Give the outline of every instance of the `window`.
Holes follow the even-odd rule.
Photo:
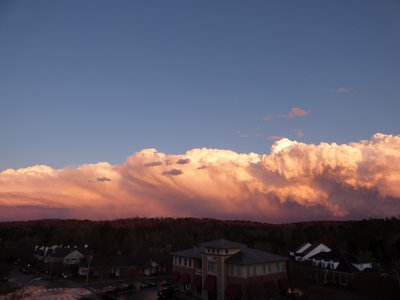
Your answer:
[[[234,265],[229,265],[229,275],[234,275],[235,274],[234,271]]]
[[[211,273],[215,273],[213,274],[217,273],[217,266],[216,262],[208,261],[208,272]]]
[[[179,263],[177,264],[181,265],[181,257],[179,257]]]
[[[286,266],[285,262],[281,262],[281,271],[284,272],[285,270],[285,264]]]
[[[187,266],[187,260],[188,259],[184,258],[184,266]]]
[[[242,276],[242,267],[241,266],[237,266],[237,276],[240,277]]]

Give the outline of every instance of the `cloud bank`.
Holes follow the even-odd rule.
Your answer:
[[[227,150],[201,148],[191,150],[181,155],[169,155],[153,149],[145,149],[133,154],[123,164],[115,165],[104,162],[82,165],[72,168],[54,169],[48,166],[40,165],[19,169],[7,169],[0,173],[0,220],[17,220],[41,218],[74,218],[107,219],[141,216],[145,217],[168,216],[187,216],[229,219],[245,219],[269,222],[283,222],[325,219],[351,219],[394,216],[400,216],[400,136],[377,133],[369,140],[340,145],[334,143],[306,144],[282,138],[273,144],[269,154],[246,153],[242,154]]]

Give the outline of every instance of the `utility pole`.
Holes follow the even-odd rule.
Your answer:
[[[90,269],[91,259],[92,261],[93,256],[89,256],[88,259],[89,257],[88,266],[88,270],[86,280],[86,289],[88,285],[88,284]]]

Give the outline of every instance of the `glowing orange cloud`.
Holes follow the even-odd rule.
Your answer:
[[[193,149],[182,155],[168,155],[153,149],[145,149],[130,156],[123,164],[114,165],[104,162],[83,165],[73,168],[56,169],[40,165],[16,170],[8,169],[0,173],[0,220],[39,218],[76,218],[107,219],[140,216],[148,217],[159,216],[191,216],[230,219],[249,219],[270,222],[279,222],[321,219],[347,219],[371,217],[384,217],[400,214],[400,136],[376,134],[369,140],[341,145],[323,143],[316,145],[281,139],[274,143],[269,154],[240,154],[230,150],[208,149]]]

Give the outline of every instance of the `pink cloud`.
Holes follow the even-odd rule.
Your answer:
[[[386,217],[400,214],[400,135],[375,134],[370,140],[340,145],[334,143],[306,144],[283,138],[273,143],[270,153],[263,154],[251,153],[238,153],[228,150],[200,148],[191,150],[182,155],[172,155],[161,153],[154,149],[145,149],[133,154],[122,164],[114,165],[104,162],[83,165],[73,168],[54,169],[48,166],[39,165],[15,170],[10,169],[0,172],[0,220],[9,220],[35,218],[72,218],[108,219],[138,216],[150,217],[159,216],[176,216],[212,217],[227,219],[237,218],[271,222],[323,219],[347,219],[369,217]]]
[[[269,136],[268,135],[267,140],[279,140],[283,138],[282,136],[274,135],[270,135],[272,136]]]
[[[291,119],[291,118],[307,116],[309,113],[305,110],[301,108],[295,107],[293,107],[289,112],[287,115],[287,118]]]
[[[271,121],[274,119],[279,119],[283,118],[286,119],[290,119],[298,117],[303,117],[308,115],[309,113],[309,112],[301,108],[297,107],[293,107],[289,112],[285,114],[271,115],[267,115],[263,117],[263,120],[266,121]]]
[[[299,129],[295,129],[296,138],[297,136],[299,138],[304,136],[304,134],[303,130]]]

